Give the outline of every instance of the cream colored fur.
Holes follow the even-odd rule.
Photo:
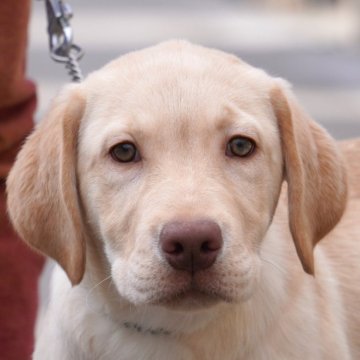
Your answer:
[[[9,212],[15,227],[27,243],[58,261],[51,282],[51,299],[40,327],[34,355],[34,360],[219,360],[360,359],[360,140],[339,144],[309,118],[297,103],[286,83],[246,64],[234,56],[181,41],[172,41],[121,57],[88,77],[83,83],[67,87],[54,103],[47,117],[39,124],[22,149],[7,182]],[[166,222],[191,219],[209,218],[221,227],[224,245],[214,265],[193,275],[175,270],[166,262],[159,246],[159,235]],[[228,141],[236,135],[251,137],[258,144],[255,152],[247,158],[228,157],[225,152]],[[110,147],[122,141],[134,142],[142,155],[140,162],[116,163],[109,154]],[[204,295],[187,295],[192,288]]]

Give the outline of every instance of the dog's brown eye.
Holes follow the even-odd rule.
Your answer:
[[[110,150],[110,153],[113,159],[119,162],[135,162],[140,160],[140,156],[137,149],[134,144],[133,144],[129,142],[125,142],[114,145]]]
[[[253,152],[255,148],[255,142],[248,138],[239,136],[231,139],[228,144],[227,147],[226,151],[226,155],[231,156],[245,157],[248,156],[253,153]]]

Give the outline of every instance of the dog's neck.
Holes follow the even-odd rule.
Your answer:
[[[127,331],[149,336],[164,337],[175,336],[189,334],[199,330],[206,326],[215,319],[220,311],[219,308],[190,312],[185,312],[171,310],[158,306],[147,305],[137,307],[125,305],[110,309],[97,309],[98,313],[101,313],[113,322],[115,322]]]
[[[188,334],[199,330],[215,319],[218,312],[214,309],[206,311],[206,310],[190,312],[173,311],[162,307],[147,305],[129,309],[124,308],[117,312],[117,318],[115,319],[111,315],[112,320],[120,324],[128,331],[135,332],[143,335],[158,336],[175,336],[183,334]],[[115,314],[112,310],[110,314]]]

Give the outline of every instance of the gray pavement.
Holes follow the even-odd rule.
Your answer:
[[[75,16],[72,21],[75,31],[75,41],[84,46],[87,53],[81,63],[84,74],[98,68],[117,56],[138,48],[171,38],[186,38],[195,42],[216,47],[236,54],[255,66],[261,67],[273,75],[285,78],[293,84],[294,90],[309,113],[339,139],[356,136],[360,136],[360,44],[357,40],[356,21],[351,9],[323,9],[314,11],[289,13],[285,12],[267,13],[263,8],[250,6],[251,1],[219,0],[173,1],[109,0],[105,2],[87,0],[86,2],[70,1],[75,11]],[[47,53],[47,36],[45,31],[46,25],[42,2],[34,2],[33,21],[31,27],[28,68],[31,76],[38,81],[40,93],[40,117],[50,100],[68,79],[62,66],[51,62]]]

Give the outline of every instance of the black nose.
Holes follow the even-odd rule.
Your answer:
[[[160,235],[160,243],[161,249],[168,263],[174,268],[180,270],[184,270],[193,273],[210,267],[215,261],[223,245],[223,241],[220,226],[214,222],[209,220],[199,220],[188,222],[171,222],[164,225]]]

